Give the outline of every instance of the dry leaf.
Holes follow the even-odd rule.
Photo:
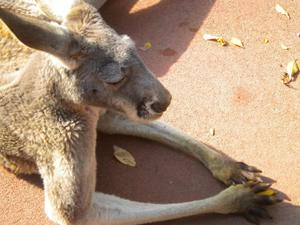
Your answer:
[[[281,79],[283,83],[284,84],[286,85],[295,80],[295,78],[299,72],[299,68],[297,64],[296,60],[293,60],[289,62],[286,69],[287,69],[287,72],[284,73],[284,75],[282,75]]]
[[[209,41],[216,41],[220,38],[222,37],[219,35],[204,34],[203,37],[204,40]]]
[[[149,42],[147,42],[144,44],[144,48],[147,49],[148,49],[152,48],[152,44]]]
[[[126,165],[133,167],[137,166],[136,165],[136,162],[134,158],[131,153],[130,153],[126,150],[120,147],[114,145],[113,147],[114,151],[114,155],[117,160],[123,164]]]
[[[230,43],[234,45],[239,47],[244,48],[244,45],[240,39],[233,37],[232,39],[231,37]]]
[[[265,38],[263,40],[264,45],[265,44],[269,43],[269,39]]]
[[[289,62],[287,66],[287,73],[291,81],[292,80],[293,80],[296,75],[298,74],[299,70],[296,60],[293,60]]]
[[[288,84],[292,81],[289,77],[290,76],[286,73],[284,73],[281,78],[281,79],[283,83],[283,84],[287,85]]]
[[[283,50],[289,50],[289,47],[285,46],[287,45],[281,44],[280,45]]]
[[[214,136],[215,134],[215,129],[214,128],[210,128],[209,132],[210,134],[210,135]]]
[[[268,189],[268,190],[261,192],[257,193],[257,195],[264,196],[273,196],[275,193],[272,189]]]
[[[150,43],[149,41],[145,43],[144,46],[139,48],[141,50],[145,51],[152,48],[152,46],[151,41]]]
[[[289,13],[285,10],[287,9],[284,9],[281,5],[277,4],[276,4],[275,8],[277,12],[288,17],[290,20],[290,16]]]
[[[209,41],[215,41],[222,46],[226,46],[227,44],[226,40],[221,36],[220,35],[216,35],[204,34],[203,37],[204,40]]]
[[[222,37],[221,37],[217,39],[218,44],[220,44],[222,46],[226,46],[227,45],[227,41]]]

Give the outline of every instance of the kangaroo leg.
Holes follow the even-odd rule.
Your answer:
[[[54,222],[61,225],[73,225],[83,216],[88,213],[92,200],[92,194],[95,189],[95,183],[96,165],[95,156],[91,157],[89,151],[81,151],[75,152],[70,153],[63,152],[59,153],[53,153],[52,158],[37,163],[39,171],[43,180],[45,196],[45,210],[48,217]]]
[[[94,193],[92,209],[93,209],[93,217],[90,214],[87,221],[95,221],[95,223],[90,223],[96,225],[99,220],[96,216],[103,215],[100,219],[102,225],[132,225],[149,223],[169,220],[202,214],[213,213],[227,214],[234,213],[241,213],[251,222],[257,223],[260,217],[263,218],[270,218],[270,216],[263,206],[273,204],[282,201],[276,195],[268,196],[258,194],[269,189],[270,184],[263,184],[247,183],[249,184],[235,185],[230,187],[216,195],[207,199],[188,202],[168,204],[158,204],[135,202],[113,196],[100,193]]]
[[[81,157],[74,152],[69,155],[55,154],[48,164],[39,163],[38,167],[44,181],[45,193],[45,204],[46,212],[50,219],[61,225],[69,225],[73,224],[84,225],[131,225],[148,223],[168,220],[200,214],[213,213],[220,213],[224,214],[233,213],[243,213],[257,220],[258,216],[266,217],[267,213],[262,206],[265,204],[272,204],[281,201],[275,196],[263,196],[256,194],[268,189],[270,185],[262,184],[248,184],[231,186],[224,191],[213,197],[202,200],[181,203],[169,204],[155,204],[135,202],[123,199],[113,196],[95,192],[95,160],[91,157],[85,157],[86,152],[81,152]]]
[[[261,179],[258,176],[261,171],[242,162],[237,162],[220,152],[198,141],[178,130],[164,123],[156,121],[145,124],[141,124],[136,122],[131,121],[120,114],[107,111],[106,114],[101,117],[98,123],[98,129],[104,133],[129,135],[153,140],[167,145],[184,152],[200,160],[212,173],[215,177],[227,185],[230,185],[234,183],[243,183],[247,181],[256,181]]]
[[[266,205],[274,204],[281,201],[277,196],[262,196],[257,193],[268,189],[270,185],[264,184],[259,184],[253,185],[245,184],[232,186],[215,196],[203,200],[199,200],[188,202],[168,204],[157,204],[137,202],[124,199],[114,196],[96,192],[93,194],[91,207],[81,216],[74,220],[74,224],[79,225],[131,225],[144,224],[181,218],[196,215],[211,213],[218,213],[222,214],[239,213],[243,214],[246,218],[252,222],[257,223],[260,218],[271,218],[270,216],[264,207]]]

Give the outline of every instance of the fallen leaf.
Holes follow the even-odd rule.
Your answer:
[[[214,136],[215,134],[215,129],[214,128],[210,128],[209,132],[210,134],[210,135]]]
[[[268,190],[261,192],[257,193],[257,195],[264,196],[273,196],[275,193],[272,189],[268,189]]]
[[[220,44],[222,46],[226,46],[228,44],[226,40],[222,37],[221,37],[217,39],[218,44]]]
[[[281,79],[283,83],[284,84],[286,85],[295,80],[295,78],[299,72],[299,68],[297,64],[297,61],[295,60],[293,60],[289,62],[286,68],[287,72],[286,72],[282,75]]]
[[[239,47],[244,48],[244,44],[243,43],[240,39],[233,37],[232,39],[231,37],[230,43],[234,45]]]
[[[289,47],[285,46],[287,45],[281,44],[280,45],[283,50],[289,50]]]
[[[145,43],[144,46],[139,48],[141,50],[145,51],[152,48],[152,46],[151,41],[150,43],[149,41]]]
[[[287,73],[291,81],[292,80],[293,80],[296,75],[298,74],[299,70],[296,60],[293,60],[289,62],[287,66]]]
[[[222,46],[226,46],[227,44],[227,42],[222,36],[218,35],[204,34],[203,37],[204,40],[209,41],[215,41]]]
[[[276,4],[275,8],[277,12],[283,15],[284,15],[290,19],[290,15],[289,14],[286,10],[287,9],[284,9],[281,5],[277,4]]]
[[[125,165],[129,166],[134,167],[136,166],[136,162],[134,158],[131,153],[124,149],[120,147],[114,145],[113,147],[114,151],[114,157],[120,162]]]
[[[269,39],[265,38],[263,40],[264,45],[265,44],[269,43]]]
[[[203,37],[204,40],[209,41],[216,41],[220,38],[222,37],[219,35],[204,34]]]
[[[287,73],[284,73],[281,78],[283,84],[287,85],[288,84],[292,81],[289,77]]]

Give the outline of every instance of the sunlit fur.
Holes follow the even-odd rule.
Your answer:
[[[79,1],[37,1],[47,10],[35,17],[32,12],[33,0],[18,1],[0,1],[0,16],[14,31],[15,36],[32,48],[40,51],[30,50],[20,64],[23,68],[18,71],[6,71],[7,67],[0,67],[0,165],[15,173],[40,173],[43,180],[45,196],[45,210],[49,219],[59,225],[133,225],[173,219],[204,213],[228,213],[245,212],[255,206],[257,197],[251,186],[243,185],[232,186],[219,194],[208,199],[172,204],[153,204],[136,202],[101,193],[95,192],[96,178],[96,148],[97,126],[104,132],[127,134],[156,140],[194,156],[203,162],[217,178],[226,184],[230,184],[235,176],[243,180],[245,172],[255,180],[255,170],[250,173],[247,165],[240,164],[183,134],[163,124],[155,123],[140,123],[158,118],[169,105],[171,98],[170,94],[146,67],[138,54],[133,42],[129,37],[119,35],[103,21],[96,8],[89,4]],[[21,47],[21,52],[27,48],[18,46],[16,39],[10,36],[4,42],[11,40],[13,44],[7,45],[13,49]],[[104,1],[89,0],[96,5],[100,5]],[[31,1],[30,6],[20,10],[20,6],[25,5]],[[267,202],[276,202],[275,198],[269,197]],[[55,3],[48,10],[48,4]],[[0,51],[7,52],[5,46]],[[38,12],[39,8],[33,11]]]

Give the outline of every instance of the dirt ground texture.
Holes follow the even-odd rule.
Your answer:
[[[255,166],[263,170],[263,175],[277,181],[274,187],[287,195],[291,200],[269,209],[274,218],[272,221],[261,221],[265,225],[300,225],[300,219],[300,80],[291,83],[291,88],[282,84],[281,77],[288,62],[294,59],[300,58],[300,38],[296,35],[300,30],[300,2],[296,0],[266,0],[262,1],[215,0],[109,0],[101,11],[106,21],[120,33],[125,33],[132,37],[138,47],[148,41],[152,42],[152,48],[146,51],[139,51],[148,66],[160,79],[173,95],[172,105],[161,119],[186,132],[195,138],[211,145],[234,158]],[[188,201],[213,196],[225,187],[215,180],[203,166],[195,160],[157,143],[130,137],[105,135],[99,134],[97,151],[98,165],[98,177],[97,190],[134,200],[163,203]],[[0,225],[48,225],[52,224],[44,215],[42,182],[38,176],[17,177],[0,168]],[[183,225],[248,225],[249,223],[239,216],[204,215],[156,224]],[[228,40],[232,37],[239,37],[246,44],[244,49],[232,46],[222,47],[216,43],[204,41],[202,37],[204,33],[221,34]],[[133,154],[137,162],[137,168],[126,167],[113,159],[112,148],[114,144],[124,147]],[[274,6],[278,3],[285,7],[289,12],[291,19],[277,13]],[[280,48],[281,43],[291,48],[287,51]],[[212,128],[216,131],[214,137],[208,132]],[[265,37],[270,43],[264,43]]]

